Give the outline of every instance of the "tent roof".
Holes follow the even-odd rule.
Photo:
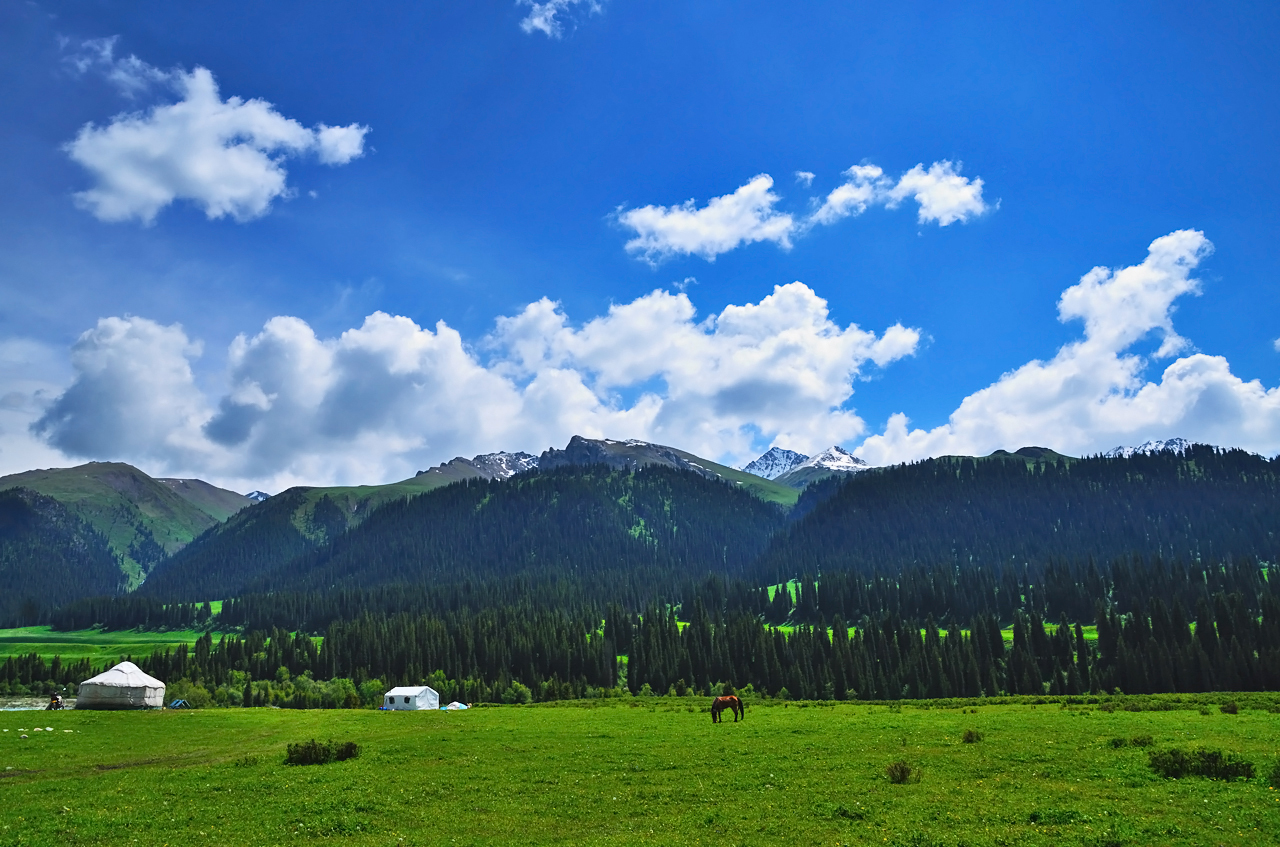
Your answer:
[[[140,687],[163,688],[165,684],[144,672],[133,663],[128,661],[120,663],[108,670],[83,682],[101,685],[110,685],[118,687]]]
[[[403,695],[415,696],[428,691],[436,693],[434,690],[427,686],[418,686],[414,687],[397,687],[388,691],[384,696]]]

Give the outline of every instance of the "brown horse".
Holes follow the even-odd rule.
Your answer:
[[[727,709],[733,712],[735,722],[745,717],[745,705],[737,696],[731,695],[716,697],[713,701],[711,708],[711,715],[713,723],[717,723],[721,721],[721,712]]]

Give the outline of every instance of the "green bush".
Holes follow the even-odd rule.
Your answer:
[[[306,765],[323,764],[357,758],[360,754],[360,747],[354,742],[336,742],[332,740],[323,743],[313,740],[288,745],[285,763],[291,765]]]
[[[912,766],[904,760],[896,760],[886,767],[886,774],[892,783],[896,784],[919,783],[921,776],[920,770]]]
[[[1128,746],[1128,739],[1121,737],[1113,737],[1108,742],[1111,747],[1118,749]]]
[[[1132,746],[1141,747],[1150,747],[1154,742],[1153,736],[1146,734],[1144,735],[1137,735],[1132,737],[1129,742]]]
[[[1269,785],[1273,788],[1280,789],[1280,756],[1276,760],[1273,764],[1268,775],[1268,779]]]
[[[1222,704],[1219,708],[1223,714],[1236,715],[1239,711],[1239,705],[1233,700]]]
[[[963,743],[970,744],[982,741],[984,737],[982,733],[973,729],[967,729],[962,736]]]
[[[1176,748],[1162,751],[1154,751],[1149,754],[1149,764],[1153,771],[1167,778],[1181,778],[1187,776],[1199,776],[1218,780],[1252,779],[1255,773],[1254,765],[1237,754],[1209,749],[1198,749],[1186,752]]]

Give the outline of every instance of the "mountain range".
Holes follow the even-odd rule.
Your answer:
[[[222,599],[275,573],[293,573],[279,585],[312,584],[298,569],[340,541],[350,551],[356,537],[378,545],[377,534],[351,535],[375,513],[459,483],[487,492],[485,484],[510,483],[595,467],[628,473],[655,468],[689,473],[714,484],[681,508],[711,508],[734,489],[770,506],[779,519],[803,522],[825,500],[852,491],[873,490],[878,483],[851,488],[850,481],[870,477],[899,479],[906,467],[871,470],[866,463],[836,446],[813,457],[775,447],[739,471],[678,449],[640,441],[574,438],[562,449],[550,449],[539,455],[500,452],[453,460],[388,485],[294,488],[271,497],[259,491],[245,496],[192,479],[155,479],[122,463],[91,463],[74,468],[36,471],[0,478],[0,490],[19,493],[7,505],[23,517],[0,524],[0,542],[12,541],[0,565],[0,594],[14,598],[0,614],[12,614],[15,602],[42,608],[77,596],[145,587],[143,594],[159,598]],[[1062,455],[1046,448],[1028,447],[1014,452],[998,451],[977,461],[1063,468],[1088,461]],[[38,578],[43,560],[13,552],[38,547],[46,565],[61,542],[69,549],[50,573],[67,574],[84,565],[84,551],[90,550],[99,575],[81,580],[59,577],[46,586]],[[663,545],[662,537],[649,535],[658,506],[629,504],[633,494],[617,493],[635,520],[613,517],[611,525],[628,526],[629,537]],[[1133,461],[1149,456],[1179,456],[1193,449],[1186,441],[1174,439],[1114,450],[1099,458]],[[788,560],[808,561],[811,549],[773,555],[771,569]],[[118,576],[103,578],[100,562],[114,561]],[[962,466],[973,457],[944,457],[932,462]],[[727,536],[718,542],[725,551],[735,542]],[[607,489],[611,476],[592,483]],[[716,534],[704,521],[700,532]],[[385,517],[377,524],[389,533]],[[47,499],[33,500],[24,491]]]

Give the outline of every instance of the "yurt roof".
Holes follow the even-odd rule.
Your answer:
[[[163,688],[165,684],[161,681],[145,673],[132,662],[125,661],[85,681],[85,683],[123,687],[156,687]]]

